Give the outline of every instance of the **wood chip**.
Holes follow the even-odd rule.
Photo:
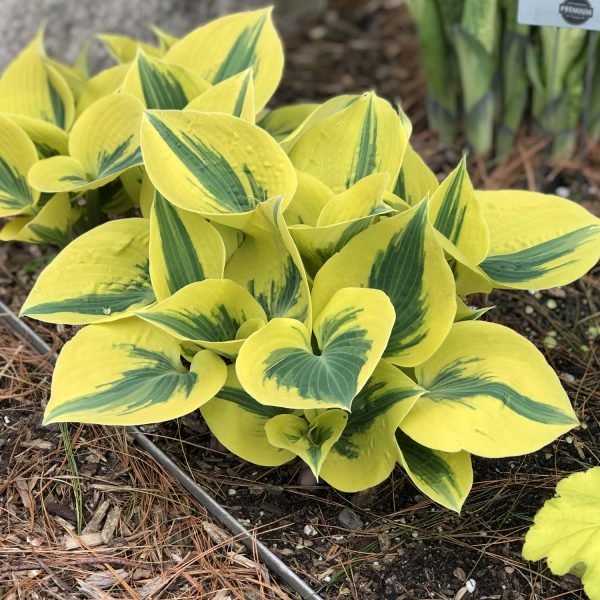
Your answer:
[[[37,440],[24,441],[20,443],[20,447],[29,448],[37,448],[43,450],[52,450],[55,446],[51,442],[41,439],[35,439]]]
[[[234,550],[239,553],[244,551],[245,549],[244,545],[239,542],[232,541],[231,535],[213,523],[203,520],[202,525],[203,530],[207,533],[210,539],[217,545],[226,545],[231,544]]]
[[[119,521],[121,513],[121,507],[116,506],[111,509],[108,515],[101,533],[101,537],[107,545],[112,540],[114,533]]]
[[[119,580],[119,578],[123,579],[127,577],[127,572],[123,569],[117,569],[114,573],[108,570],[96,572],[84,580],[77,580],[79,585],[83,584],[89,586],[95,587],[102,590],[114,586]]]
[[[83,530],[81,534],[86,534],[98,531],[100,530],[100,525],[110,505],[109,501],[105,499],[97,508],[92,517],[88,523]]]
[[[105,543],[101,533],[99,532],[91,532],[93,533],[84,534],[77,536],[73,534],[68,535],[65,539],[65,549],[69,550],[74,549],[78,549],[86,547],[93,547],[101,545]]]

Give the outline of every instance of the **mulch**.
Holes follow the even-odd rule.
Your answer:
[[[355,495],[340,494],[326,486],[305,486],[305,474],[297,462],[272,470],[249,465],[219,448],[201,420],[193,415],[145,431],[252,530],[327,599],[426,599],[550,600],[584,598],[576,577],[554,578],[543,563],[528,563],[521,558],[522,539],[534,515],[562,477],[600,463],[600,356],[593,342],[600,325],[600,272],[598,268],[573,285],[534,294],[504,291],[475,298],[477,304],[497,307],[484,317],[510,326],[534,342],[553,366],[570,396],[582,426],[533,455],[502,460],[474,460],[475,486],[460,516],[443,509],[418,493],[399,471],[377,488]],[[8,331],[0,334],[1,365],[0,412],[9,422],[0,422],[0,598],[244,598],[286,598],[286,591],[230,540],[221,542],[206,514],[186,496],[172,479],[136,447],[121,428],[71,426],[68,438],[56,429],[40,428],[42,408],[49,394],[50,366],[46,358],[31,353]],[[276,102],[320,101],[330,95],[375,89],[389,100],[401,100],[414,125],[413,144],[440,177],[456,166],[463,152],[463,144],[441,145],[426,128],[423,74],[414,30],[400,0],[338,0],[334,8],[301,31],[287,35],[287,71]],[[519,187],[581,193],[581,202],[599,215],[600,150],[593,146],[583,167],[578,159],[550,163],[542,174],[544,141],[523,130],[512,153],[499,163],[470,158],[470,170],[475,186],[496,189]],[[0,246],[0,297],[16,311],[43,264],[52,257],[53,249],[7,244]],[[75,540],[78,512],[87,526],[103,505],[107,507],[92,532],[101,543],[87,547]],[[65,329],[31,323],[55,347],[69,335]],[[353,511],[353,528],[339,522],[341,511]],[[73,462],[64,446],[71,438]]]

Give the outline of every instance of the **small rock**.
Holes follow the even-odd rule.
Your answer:
[[[476,587],[476,582],[473,578],[469,579],[464,583],[469,593],[473,593],[475,591]]]
[[[345,527],[352,530],[360,530],[364,528],[364,523],[357,514],[356,512],[349,508],[345,508],[338,514],[338,521]]]
[[[305,537],[313,537],[313,536],[317,535],[317,531],[312,525],[308,524],[303,528],[303,533]]]
[[[552,298],[547,300],[546,305],[550,310],[553,310],[557,308],[557,302],[553,299]]]
[[[460,567],[458,567],[454,569],[453,574],[455,577],[461,581],[465,581],[466,579],[466,575],[465,571]]]
[[[534,313],[534,308],[532,306],[528,305],[525,308],[525,313],[530,315]]]
[[[553,349],[557,347],[558,343],[555,337],[549,335],[544,338],[543,342],[546,347],[550,349]]]
[[[235,489],[231,488],[228,491],[228,496],[230,497],[234,497],[237,493],[237,491]]]
[[[504,570],[507,574],[511,574],[514,573],[514,567],[510,566],[506,566],[504,569]]]
[[[568,198],[571,192],[570,188],[565,186],[558,186],[555,190],[555,194],[563,198]]]

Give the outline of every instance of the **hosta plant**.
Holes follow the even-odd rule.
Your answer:
[[[523,556],[529,560],[539,560],[547,557],[549,569],[558,576],[571,572],[581,578],[585,592],[590,600],[600,600],[600,467],[593,467],[584,472],[575,473],[560,481],[556,488],[556,497],[547,501],[536,516],[533,525],[526,535]]]
[[[557,197],[527,192],[473,190],[464,160],[440,183],[409,143],[411,127],[405,115],[373,92],[335,97],[322,104],[278,108],[255,119],[279,81],[283,54],[267,10],[218,19],[173,43],[161,62],[138,50],[122,87],[89,105],[80,118],[81,142],[69,144],[70,154],[37,161],[29,170],[29,186],[42,193],[68,193],[106,181],[105,158],[123,174],[141,169],[140,216],[107,221],[72,241],[42,273],[22,308],[22,314],[49,322],[85,325],[61,350],[44,422],[71,421],[120,425],[155,423],[199,410],[215,437],[234,454],[259,465],[276,466],[301,458],[318,478],[345,492],[365,489],[386,479],[398,463],[421,491],[448,508],[459,510],[472,484],[471,454],[497,458],[533,452],[578,424],[557,376],[532,344],[504,326],[478,320],[484,311],[467,306],[466,296],[495,288],[545,288],[572,282],[596,263],[600,250],[600,222],[580,206]],[[184,106],[149,102],[144,88],[161,100],[200,75],[210,83]]]

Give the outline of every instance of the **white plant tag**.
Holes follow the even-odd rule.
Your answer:
[[[518,15],[518,23],[542,26],[552,26],[583,29],[600,31],[600,0],[519,0]]]

